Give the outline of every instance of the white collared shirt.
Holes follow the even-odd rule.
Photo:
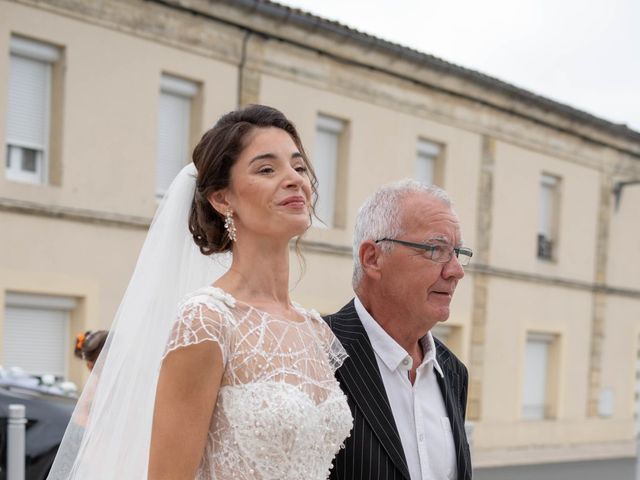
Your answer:
[[[430,331],[420,340],[424,355],[422,363],[417,367],[415,381],[412,386],[409,375],[414,360],[377,322],[364,307],[356,295],[355,307],[373,348],[401,441],[409,469],[411,480],[440,480],[456,478],[456,461],[453,437],[442,394],[435,375],[444,375],[437,361],[435,344]]]

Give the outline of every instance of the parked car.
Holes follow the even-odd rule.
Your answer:
[[[27,420],[25,442],[26,463],[25,470],[25,480],[42,480],[46,479],[74,408],[76,401],[75,395],[62,393],[68,388],[49,382],[42,383],[41,379],[24,375],[4,375],[0,372],[0,480],[6,480],[7,450],[7,422],[10,404],[21,404],[25,406],[25,413]]]

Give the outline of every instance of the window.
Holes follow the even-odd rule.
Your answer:
[[[437,338],[445,344],[448,345],[448,341],[451,335],[453,327],[451,325],[447,325],[442,323],[438,323],[433,326],[430,330],[433,336]]]
[[[192,100],[198,93],[199,89],[196,83],[169,75],[163,74],[161,78],[159,106],[157,156],[156,173],[156,197],[161,198],[164,194],[175,177],[187,162],[191,141],[192,121]]]
[[[321,227],[336,227],[336,206],[338,194],[338,178],[341,149],[346,123],[341,120],[319,114],[316,125],[316,139],[314,161],[314,167],[318,181],[318,199],[316,205],[316,214],[323,223],[315,225]]]
[[[542,333],[528,333],[525,351],[525,366],[523,380],[523,392],[522,415],[525,420],[540,420],[554,416],[554,406],[555,376],[550,373],[556,371],[555,358],[556,336]]]
[[[538,258],[546,260],[554,260],[557,247],[557,233],[559,201],[560,178],[543,173],[540,184],[540,201],[537,252]]]
[[[598,415],[603,418],[608,418],[612,417],[614,413],[615,401],[615,394],[613,388],[602,388],[599,393],[598,404]]]
[[[10,180],[38,184],[46,183],[48,175],[49,147],[49,134],[51,118],[51,107],[52,73],[53,64],[60,59],[60,50],[53,46],[16,36],[12,36],[10,42],[9,83],[7,118],[6,177]]]
[[[439,179],[440,161],[442,150],[441,146],[428,140],[418,139],[415,169],[415,179],[426,184],[440,184],[442,179]]]
[[[462,328],[459,326],[446,323],[438,323],[430,329],[433,336],[443,343],[454,353],[459,356],[462,352]]]
[[[8,367],[17,366],[34,375],[51,374],[65,378],[67,371],[67,359],[71,351],[69,342],[70,312],[76,307],[76,302],[73,298],[55,296],[7,293],[6,297],[4,331],[4,355],[2,361],[3,366]]]

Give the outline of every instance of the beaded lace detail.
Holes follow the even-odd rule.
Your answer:
[[[346,399],[333,375],[347,356],[342,346],[318,313],[295,306],[301,316],[300,322],[278,318],[237,300],[229,294],[215,287],[205,287],[188,296],[180,306],[178,319],[172,331],[165,356],[175,349],[207,341],[215,342],[220,346],[225,367],[205,450],[195,480],[320,480],[328,478],[332,460],[352,428],[352,418]]]

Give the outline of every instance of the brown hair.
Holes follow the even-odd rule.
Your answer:
[[[229,186],[231,169],[246,146],[250,134],[257,128],[280,128],[289,134],[303,157],[311,182],[312,190],[315,196],[317,183],[317,179],[303,147],[295,126],[277,109],[262,105],[250,105],[244,108],[223,115],[213,127],[205,133],[193,151],[192,159],[197,171],[196,188],[189,219],[189,229],[200,251],[206,255],[223,252],[231,250],[232,243],[224,227],[224,217],[210,205],[208,198],[211,194]]]
[[[100,354],[108,335],[108,331],[104,330],[98,330],[96,331],[88,331],[83,334],[79,334],[76,338],[75,355],[85,360],[91,362],[95,362]]]

